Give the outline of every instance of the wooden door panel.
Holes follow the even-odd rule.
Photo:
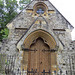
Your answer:
[[[29,57],[28,62],[29,60],[28,66],[29,71],[30,70],[33,69],[37,69],[38,67],[38,51],[30,51],[29,53]],[[36,49],[34,44],[31,48],[33,50],[35,50]]]
[[[42,50],[40,50],[40,71],[44,71],[42,70],[45,69],[45,71],[49,71],[50,67],[50,52],[45,51],[45,52],[42,51],[43,49],[48,50],[50,49],[46,46],[45,47],[42,43]],[[41,62],[42,62],[42,63],[41,64]]]
[[[30,51],[29,54],[28,58],[29,56],[28,61],[28,68],[30,71],[33,67],[33,69],[37,69],[37,71],[39,74],[40,75],[41,75],[41,73],[45,68],[45,70],[47,73],[50,69],[51,71],[52,66],[51,68],[52,65],[56,65],[56,61],[54,60],[56,60],[55,55],[56,54],[52,53],[49,51],[48,50],[50,50],[50,48],[45,42],[44,44],[44,40],[40,38],[38,38],[30,47],[30,49],[34,50],[38,50],[36,51]],[[44,49],[45,51],[43,51]],[[47,50],[47,51],[46,51],[46,50]]]

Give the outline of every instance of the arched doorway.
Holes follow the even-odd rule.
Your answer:
[[[49,52],[50,48],[44,41],[41,37],[39,37],[34,41],[35,42],[30,45],[30,50],[34,50],[33,51],[29,51],[28,60],[28,70],[32,70],[30,69],[36,70],[37,68],[37,72],[39,73],[39,75],[42,75],[40,73],[44,70],[47,72],[48,71],[51,69],[51,54],[50,53],[52,52]]]
[[[42,72],[45,68],[45,70],[47,73],[50,69],[51,73],[51,75],[53,75],[52,72],[56,71],[57,69],[56,65],[57,67],[57,55],[56,51],[54,51],[55,48],[57,44],[55,40],[52,35],[47,32],[43,30],[37,30],[29,34],[26,38],[24,42],[24,46],[26,51],[23,52],[23,61],[22,59],[23,64],[22,62],[23,67],[21,68],[25,68],[26,71],[27,67],[30,72],[32,68],[33,69],[35,69],[33,70],[37,69],[37,72],[40,74],[38,75],[42,75],[39,73],[43,73]]]

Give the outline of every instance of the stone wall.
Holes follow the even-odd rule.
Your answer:
[[[3,74],[5,74],[5,64],[6,58],[6,54],[4,54],[0,53],[0,75]]]
[[[6,26],[9,28],[9,34],[8,39],[4,39],[2,43],[0,43],[0,51],[1,53],[5,53],[7,55],[17,55],[15,54],[19,55],[17,56],[15,69],[20,68],[21,66],[22,55],[23,51],[21,49],[17,49],[17,45],[16,44],[19,40],[21,37],[24,39],[20,39],[23,40],[20,42],[23,44],[22,42],[24,42],[25,38],[32,32],[36,30],[41,29],[46,31],[51,34],[55,39],[56,37],[56,41],[60,44],[62,44],[58,46],[62,47],[60,46],[64,47],[62,48],[57,51],[58,57],[58,63],[59,69],[62,69],[63,75],[65,75],[67,70],[68,72],[69,70],[69,74],[67,75],[71,75],[70,73],[69,56],[73,56],[71,55],[75,56],[75,42],[70,42],[72,41],[71,38],[71,29],[68,28],[68,24],[70,27],[70,25],[62,16],[51,4],[46,1],[45,4],[46,2],[49,7],[49,9],[53,10],[56,12],[49,14],[48,13],[48,17],[44,17],[45,19],[39,17],[37,21],[40,19],[44,22],[40,25],[41,24],[36,24],[36,21],[34,24],[34,22],[37,17],[34,16],[33,18],[32,13],[27,13],[26,10],[27,9],[31,8],[32,10],[33,5],[38,1],[34,1],[31,5],[30,3],[30,6],[25,9],[11,22]],[[30,29],[26,34],[23,38],[22,35],[23,36],[25,33],[32,24],[34,25],[30,28]],[[54,29],[61,29],[61,32],[60,30],[56,31],[52,30]],[[73,61],[74,63],[75,65],[75,61]],[[71,64],[73,65],[72,62]]]

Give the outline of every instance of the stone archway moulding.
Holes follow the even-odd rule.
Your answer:
[[[57,39],[55,35],[54,37],[54,34],[41,29],[37,29],[39,30],[29,31],[28,31],[26,35],[21,39],[17,45],[17,47],[20,51],[21,50],[21,46],[24,44],[27,49],[28,47],[33,41],[34,40],[38,38],[39,37],[44,38],[42,39],[46,40],[46,43],[52,48],[50,49],[54,49],[54,48],[59,46],[58,39]]]
[[[54,49],[56,46],[56,42],[54,38],[47,32],[43,30],[37,30],[33,32],[28,35],[24,41],[24,44],[25,48],[29,48],[32,43],[39,37],[41,37],[45,42],[46,43],[50,46],[51,49]]]

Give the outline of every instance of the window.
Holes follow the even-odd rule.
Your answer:
[[[42,14],[44,16],[45,13],[45,16],[46,16],[48,9],[47,5],[45,3],[42,2],[39,2],[34,5],[33,10],[35,11],[32,13],[37,14],[37,16],[40,16],[38,14]],[[36,16],[36,15],[35,16]]]
[[[41,8],[37,9],[36,13],[39,14],[43,14],[44,12],[45,11]]]

